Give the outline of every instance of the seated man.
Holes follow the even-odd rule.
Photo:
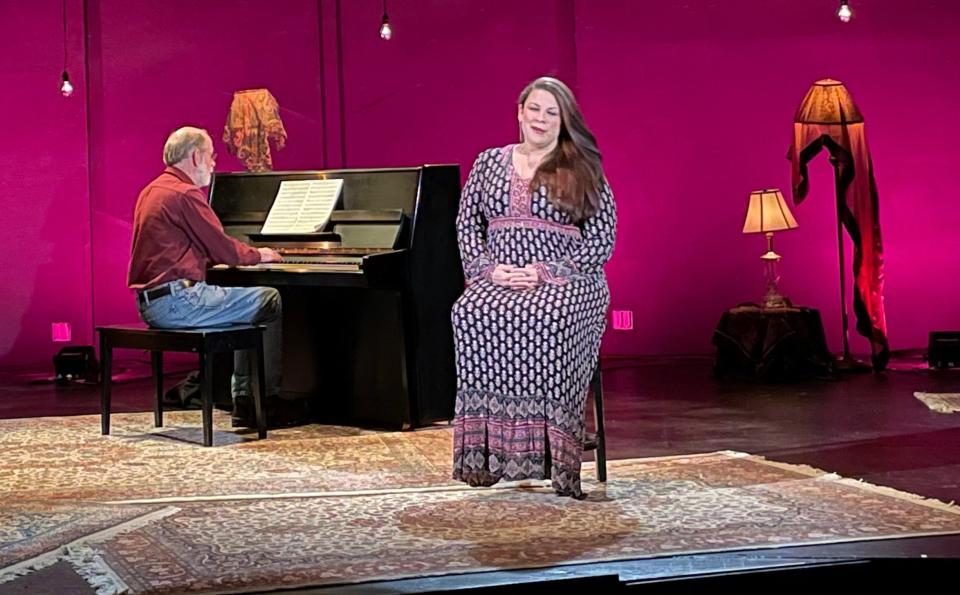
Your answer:
[[[173,132],[165,143],[163,157],[167,168],[140,193],[135,209],[128,286],[137,292],[137,303],[141,318],[152,327],[163,328],[213,327],[234,324],[265,324],[264,345],[267,396],[264,402],[268,425],[274,428],[307,420],[305,401],[287,401],[281,398],[281,299],[277,289],[266,287],[218,287],[204,283],[207,267],[215,264],[246,265],[281,261],[281,255],[268,247],[255,248],[228,236],[200,188],[210,185],[216,157],[210,135],[203,128],[183,127]],[[255,427],[249,359],[247,351],[236,351],[232,383],[233,427]]]

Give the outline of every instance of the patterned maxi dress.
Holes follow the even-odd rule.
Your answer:
[[[520,178],[512,168],[512,145],[483,151],[474,164],[462,193],[457,225],[467,287],[452,309],[458,382],[454,426],[454,478],[479,487],[506,480],[551,478],[556,493],[582,499],[580,480],[585,404],[589,381],[596,363],[610,297],[602,267],[612,253],[616,228],[616,210],[611,190],[604,181],[599,212],[578,226],[571,225],[571,218],[550,203],[543,187],[531,194],[528,179]],[[495,285],[489,280],[492,269],[499,263],[520,266],[534,264],[545,282],[532,290],[514,290]]]

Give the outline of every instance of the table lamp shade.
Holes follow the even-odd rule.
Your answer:
[[[752,192],[750,198],[743,229],[743,233],[751,233],[770,232],[793,229],[799,226],[790,211],[782,194],[779,189],[766,189]]]
[[[850,94],[841,82],[831,79],[824,79],[816,82],[808,91],[795,115],[794,122],[800,124],[838,125],[860,123],[864,121],[863,117],[853,100]]]

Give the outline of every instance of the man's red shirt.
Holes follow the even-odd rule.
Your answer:
[[[135,290],[142,290],[179,279],[204,281],[207,267],[215,264],[238,265],[252,265],[260,262],[260,254],[256,249],[227,235],[203,193],[185,173],[171,165],[144,188],[137,200],[133,223],[133,239],[127,286]]]

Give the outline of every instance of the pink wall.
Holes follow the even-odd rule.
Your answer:
[[[960,85],[954,75],[960,7],[930,0],[906,4],[896,0],[856,1],[857,18],[845,27],[833,15],[835,0],[750,0],[718,2],[531,0],[519,11],[511,0],[408,0],[388,3],[396,37],[388,44],[375,36],[382,4],[373,0],[307,0],[218,2],[87,0],[89,90],[83,79],[82,0],[71,0],[70,66],[79,94],[67,100],[55,93],[62,59],[60,1],[38,0],[29,8],[6,2],[0,8],[0,51],[15,58],[0,65],[7,92],[0,99],[13,127],[0,180],[6,214],[0,225],[12,253],[1,271],[3,318],[0,328],[0,365],[50,361],[49,322],[73,321],[77,343],[91,343],[91,325],[135,321],[135,309],[124,285],[133,205],[139,189],[161,169],[160,149],[167,133],[184,122],[206,127],[219,137],[233,90],[267,86],[278,99],[290,138],[288,148],[274,154],[276,169],[389,166],[429,162],[460,162],[464,176],[478,150],[515,141],[515,97],[524,84],[541,73],[555,74],[573,85],[599,141],[620,208],[621,234],[609,271],[615,308],[636,310],[636,331],[608,333],[604,348],[610,354],[709,353],[712,329],[724,308],[760,297],[762,238],[739,234],[748,191],[766,186],[789,187],[787,151],[793,112],[811,82],[826,75],[845,81],[864,113],[878,180],[887,253],[887,309],[893,348],[923,346],[928,330],[960,328],[960,312],[952,298],[958,287],[958,159]],[[801,228],[777,236],[786,293],[796,302],[821,308],[831,344],[838,344],[837,267],[830,167],[824,158],[815,162],[811,198],[795,211]],[[241,169],[218,140],[220,170]]]
[[[62,98],[58,91],[64,56],[62,2],[4,2],[0,4],[0,74],[4,89],[0,96],[0,113],[4,114],[3,164],[0,168],[0,235],[5,249],[0,275],[0,362],[4,367],[49,360],[61,347],[51,342],[51,322],[71,323],[76,343],[91,343],[90,318],[91,302],[89,248],[90,237],[86,123],[83,98],[84,74],[81,0],[68,1],[68,70],[78,90],[74,97]]]
[[[396,36],[387,44],[376,35],[383,7],[377,2],[342,2],[344,97],[346,108],[343,123],[347,137],[347,161],[351,167],[459,162],[464,180],[475,157],[482,149],[517,141],[516,99],[524,84],[545,72],[575,83],[576,73],[573,39],[573,2],[569,0],[529,0],[524,3],[524,18],[517,18],[515,0],[425,0],[414,3],[388,3]]]
[[[730,0],[723,2],[577,2],[576,7],[578,70],[582,104],[607,156],[606,167],[621,205],[621,237],[610,273],[614,307],[637,310],[637,332],[608,332],[605,347],[608,353],[708,352],[711,331],[724,308],[762,296],[760,256],[764,238],[740,234],[749,191],[765,187],[790,188],[789,167],[784,155],[792,136],[792,115],[812,81],[829,76],[845,82],[864,114],[878,182],[886,252],[886,302],[891,344],[893,349],[924,346],[929,330],[960,328],[960,310],[957,306],[960,203],[955,200],[960,182],[960,151],[955,140],[960,134],[960,83],[955,75],[960,9],[955,3],[879,1],[853,2],[857,17],[845,26],[833,14],[835,0]],[[832,171],[824,156],[814,163],[811,195],[795,212],[800,228],[777,236],[778,251],[783,255],[783,289],[796,303],[820,308],[831,347],[840,349],[839,290]],[[867,343],[858,337],[851,345],[854,351],[868,352]]]

